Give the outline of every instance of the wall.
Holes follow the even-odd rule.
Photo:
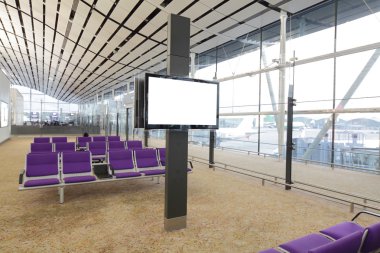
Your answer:
[[[0,101],[2,101],[6,103],[8,103],[8,126],[6,127],[1,127],[0,130],[0,144],[9,138],[10,138],[11,125],[10,118],[11,118],[10,115],[9,111],[10,109],[10,83],[8,79],[2,71],[0,71]]]

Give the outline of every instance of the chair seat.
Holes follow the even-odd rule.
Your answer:
[[[95,181],[96,179],[96,177],[94,176],[75,176],[73,177],[68,177],[64,178],[64,182],[67,183],[75,183],[84,182]]]
[[[112,163],[111,161],[111,165],[110,163],[112,169],[115,170],[134,169],[133,168],[134,166],[132,161],[113,161]]]
[[[41,186],[52,185],[59,184],[60,183],[58,179],[56,178],[52,178],[48,179],[41,179],[29,180],[25,182],[24,187],[32,187]]]
[[[280,249],[281,248],[291,253],[308,253],[308,250],[327,244],[331,242],[332,241],[322,235],[316,234],[312,234],[305,236],[288,242],[280,245]]]
[[[115,173],[115,177],[118,178],[122,178],[137,177],[141,176],[142,174],[138,172],[126,172],[124,173]]]
[[[154,170],[147,170],[141,171],[143,174],[147,176],[152,175],[158,175],[165,174],[165,170],[163,169],[158,169]]]
[[[105,156],[105,150],[91,150],[92,156],[101,156],[99,155]]]
[[[357,224],[353,222],[342,222],[342,223],[335,225],[326,229],[320,231],[321,233],[326,235],[336,240],[358,231],[364,232],[364,228]]]

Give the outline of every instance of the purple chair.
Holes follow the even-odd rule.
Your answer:
[[[85,150],[87,147],[87,143],[92,141],[92,137],[77,137],[76,141],[77,145],[77,148],[80,149]]]
[[[102,142],[98,141],[99,142],[89,142],[87,145],[87,150],[91,152],[92,156],[92,160],[97,160],[104,161],[106,157],[107,147],[106,142]]]
[[[362,246],[360,251],[361,253],[380,252],[380,222],[367,227],[367,228],[364,233],[365,235],[365,239]]]
[[[75,144],[74,142],[58,142],[56,143],[55,144],[55,152],[74,152],[76,151]]]
[[[322,235],[318,234],[311,234],[288,242],[283,244],[279,245],[279,247],[290,253],[308,253],[309,250],[312,249],[325,245],[331,242],[331,240]]]
[[[50,137],[35,137],[34,139],[34,143],[49,143],[50,141]]]
[[[258,253],[281,253],[281,252],[274,249],[269,249],[267,250],[261,251]]]
[[[113,175],[117,178],[121,178],[138,177],[142,175],[141,173],[135,171],[134,166],[133,159],[133,155],[131,150],[116,150],[114,151],[109,151],[108,156],[108,163],[112,172],[112,176]]]
[[[157,148],[158,156],[160,164],[165,167],[166,165],[166,148]],[[193,166],[191,162],[189,160],[190,167],[192,168],[187,168],[187,172],[192,172],[192,170]]]
[[[108,136],[107,139],[108,142],[115,141],[120,141],[120,136]]]
[[[67,137],[52,137],[51,140],[52,138],[52,143],[66,143],[67,141]]]
[[[62,153],[62,175],[63,181],[67,184],[87,182],[95,181],[96,179],[92,171],[91,153],[88,151],[81,152],[66,152]]]
[[[109,151],[120,150],[125,150],[125,142],[121,141],[109,141],[108,144],[108,149]]]
[[[131,150],[138,149],[143,149],[142,142],[139,140],[135,140],[131,141],[126,141],[126,145],[127,149],[133,149]]]
[[[40,153],[53,152],[53,144],[51,143],[31,143],[31,153]]]
[[[60,184],[59,175],[58,153],[49,152],[51,153],[43,153],[33,154],[31,153],[26,156],[25,179],[20,174],[20,185],[22,182],[24,187],[37,187]]]
[[[106,142],[106,137],[104,136],[93,136],[92,139],[93,142]]]
[[[157,157],[157,153],[155,149],[136,149],[135,151],[134,149],[136,166],[137,170],[147,176],[152,175],[160,175],[165,174],[165,170],[160,166]]]
[[[356,231],[356,232],[341,238],[335,241],[330,242],[324,245],[311,249],[306,252],[311,253],[338,253],[342,252],[347,253],[357,253],[360,247],[361,241],[363,236],[363,232],[359,231]]]

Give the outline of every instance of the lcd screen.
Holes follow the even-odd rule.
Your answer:
[[[218,129],[218,104],[219,84],[218,82],[195,79],[179,77],[175,77],[152,74],[146,74],[145,89],[145,129],[152,129]]]

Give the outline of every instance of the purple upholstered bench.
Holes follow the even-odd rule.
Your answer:
[[[87,143],[87,150],[91,152],[93,161],[96,160],[104,161],[106,157],[107,145],[105,141],[98,141],[96,142],[91,142]]]
[[[94,181],[97,180],[92,171],[92,167],[91,154],[89,151],[85,151],[81,152],[62,152],[62,177],[65,184],[80,183]]]
[[[50,137],[35,137],[34,139],[34,143],[49,143],[50,141]]]
[[[52,137],[51,140],[52,138],[52,143],[66,143],[67,141],[67,137]]]
[[[106,137],[104,136],[93,136],[92,139],[93,142],[106,142]]]
[[[40,153],[53,152],[53,144],[51,143],[31,143],[31,153]]]
[[[110,151],[121,150],[125,150],[125,142],[123,141],[109,141],[108,144],[108,150]]]
[[[20,187],[30,188],[35,187],[41,187],[60,184],[59,173],[59,164],[58,153],[49,152],[51,153],[36,153],[38,154],[31,153],[26,156],[26,163],[24,171],[20,175],[19,181]]]
[[[378,217],[380,217],[380,214],[378,214],[366,211],[361,211],[352,220],[351,222],[344,222],[320,231],[321,234],[311,234],[280,245],[279,248],[290,253],[369,253],[373,253],[380,252],[380,222],[365,228],[353,222],[359,215],[364,213]],[[262,251],[259,253],[271,253],[277,252],[273,249]]]
[[[116,150],[114,151],[109,151],[108,156],[108,163],[110,167],[113,176],[118,179],[121,178],[140,177],[142,174],[139,172],[135,171],[133,160],[133,155],[131,150]]]
[[[155,149],[136,149],[135,151],[134,149],[136,166],[137,170],[147,176],[157,175],[161,175],[165,174],[165,169],[164,169],[160,166],[157,158],[157,154]]]
[[[159,161],[161,165],[162,166],[166,166],[166,148],[157,148],[158,155]],[[187,168],[187,172],[192,172],[193,166],[193,165],[191,161],[188,161],[189,165],[190,163],[190,168]]]
[[[55,152],[60,152],[58,153],[65,152],[74,152],[76,151],[75,144],[74,142],[59,142],[55,143]]]
[[[126,141],[126,145],[127,149],[133,149],[131,150],[138,149],[143,149],[142,142],[143,141],[137,140],[132,140],[130,141]]]
[[[107,139],[108,142],[115,141],[120,141],[120,136],[108,136]]]
[[[76,140],[77,148],[80,149],[85,150],[87,147],[87,143],[92,141],[92,137],[77,137]]]

